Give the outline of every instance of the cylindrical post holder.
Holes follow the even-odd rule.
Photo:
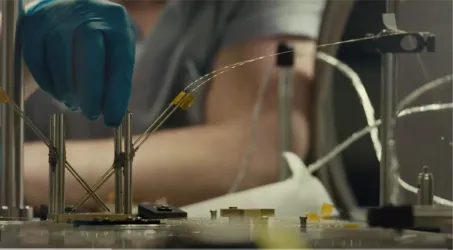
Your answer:
[[[2,171],[1,175],[2,179],[0,197],[2,206],[8,206],[8,217],[18,217],[20,209],[24,207],[23,180],[23,134],[24,124],[22,119],[7,105],[2,105],[1,129]],[[22,62],[21,58],[16,58],[18,48],[15,41],[16,33],[16,25],[22,6],[20,1],[0,1],[2,13],[0,44],[1,61],[0,66],[0,76],[1,86],[10,98],[23,110],[23,85]]]
[[[124,163],[121,159],[123,153],[122,144],[122,125],[114,129],[114,141],[115,173],[115,190],[114,194],[115,202],[115,213],[124,213],[123,191],[124,177],[123,175]]]
[[[134,153],[133,151],[132,132],[132,114],[128,111],[125,118],[123,125],[124,139],[125,159],[124,174],[124,213],[128,214],[132,214],[132,165]]]
[[[48,218],[52,218],[52,217],[56,212],[56,202],[57,178],[56,173],[58,158],[56,150],[57,142],[56,140],[58,136],[57,133],[57,115],[53,114],[50,118],[50,122],[49,126],[50,126],[49,132],[51,143],[53,147],[49,149],[49,205]]]
[[[57,119],[56,126],[56,136],[57,134],[56,143],[57,160],[56,175],[56,196],[55,213],[59,214],[63,214],[65,211],[65,164],[66,160],[65,143],[65,136],[64,115],[62,114],[55,115]]]
[[[435,203],[433,203],[434,195],[434,181],[433,174],[429,172],[428,166],[424,166],[423,168],[423,172],[419,174],[418,179],[417,205],[431,206]]]

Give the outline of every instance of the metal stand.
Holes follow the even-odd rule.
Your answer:
[[[2,210],[6,218],[18,218],[24,213],[20,211],[29,209],[24,206],[23,175],[23,141],[24,123],[20,116],[13,111],[9,106],[3,105],[1,111],[2,111],[1,124],[1,148],[2,152],[1,175],[1,191],[0,195]],[[1,69],[0,73],[1,81],[1,86],[6,92],[9,97],[22,109],[24,101],[23,102],[22,64],[22,60],[16,60],[17,56],[20,52],[15,41],[17,20],[22,7],[20,5],[21,1],[1,1],[2,17],[2,33],[0,37],[1,49]]]
[[[279,147],[278,154],[279,164],[279,180],[284,180],[288,178],[291,173],[286,161],[283,156],[283,152],[292,152],[292,131],[293,133],[292,124],[293,100],[294,80],[293,76],[294,54],[294,50],[285,44],[281,43],[278,47],[277,66],[279,71],[278,80],[278,113]]]
[[[403,32],[398,29],[395,16],[396,6],[396,1],[392,0],[388,0],[386,9],[388,13],[383,13],[383,21],[384,29],[373,42],[376,49],[383,54],[382,59],[381,108],[381,117],[382,123],[380,132],[381,136],[382,152],[380,170],[380,205],[382,206],[399,202],[399,197],[398,184],[396,179],[399,174],[399,168],[395,153],[394,128],[397,113],[396,100],[397,85],[396,82],[396,57],[395,53],[418,53],[424,50],[432,53],[435,49],[435,36],[427,32]],[[407,49],[402,46],[403,39],[410,39],[414,40],[413,48]]]
[[[133,151],[132,140],[131,113],[128,111],[121,127],[115,128],[114,133],[115,155],[115,161],[114,165],[115,173],[115,213],[119,213],[132,214],[132,157]],[[124,151],[122,150],[124,145]]]
[[[385,53],[382,57],[382,63],[381,90],[381,107],[380,112],[382,124],[380,133],[381,137],[382,153],[380,165],[380,205],[383,206],[392,203],[392,191],[395,184],[392,175],[392,170],[398,166],[392,166],[399,163],[393,162],[395,149],[394,148],[394,129],[396,114],[397,96],[396,73],[396,55],[392,53]],[[388,0],[386,4],[387,13],[383,14],[383,20],[386,30],[397,32],[396,19],[394,23],[388,23],[388,15],[392,15],[395,19],[396,1]]]
[[[115,213],[123,213],[124,211],[123,193],[124,189],[124,178],[123,174],[124,170],[124,159],[121,159],[124,157],[122,138],[123,140],[122,133],[122,125],[114,129],[114,139],[115,161],[115,188],[114,196],[115,198]]]
[[[132,203],[133,199],[132,194],[132,163],[134,155],[134,151],[132,137],[132,115],[129,111],[126,115],[123,126],[124,131],[124,142],[125,154],[124,177],[124,213],[128,214],[132,214]]]
[[[64,114],[55,114],[51,116],[50,123],[50,137],[53,148],[49,148],[49,214],[49,218],[53,218],[57,215],[65,213],[65,165],[66,161],[65,142],[65,137]]]
[[[128,215],[132,215],[132,163],[134,152],[132,142],[131,112],[128,112],[121,126],[114,129],[114,144],[115,158],[114,163],[110,169],[104,174],[98,182],[91,190],[95,192],[113,175],[115,175],[115,210],[113,215],[118,215],[123,214]],[[71,221],[75,218],[91,218],[89,214],[73,214],[73,216],[69,214],[65,214],[65,200],[64,196],[65,176],[65,169],[69,167],[66,158],[65,145],[64,118],[64,114],[53,114],[50,120],[50,138],[53,148],[49,149],[49,214],[48,218],[58,222],[65,221]],[[80,208],[90,197],[90,193],[86,193],[74,207],[74,211]],[[101,202],[100,204],[105,211],[109,212],[108,208]],[[94,218],[100,214],[93,214]],[[108,213],[104,215],[108,218]],[[124,218],[116,216],[115,218]]]

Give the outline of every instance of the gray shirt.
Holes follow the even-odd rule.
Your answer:
[[[133,87],[130,108],[133,114],[133,127],[134,133],[141,133],[173,98],[179,92],[192,81],[211,71],[214,57],[221,48],[232,44],[258,38],[262,38],[280,35],[290,35],[316,38],[318,34],[325,2],[321,0],[234,0],[216,1],[174,0],[168,2],[152,33],[138,47],[137,61],[133,79]],[[61,105],[39,90],[26,102],[26,112],[42,131],[48,131],[49,115],[53,113],[67,113],[67,138],[74,139],[99,138],[108,137],[112,135],[111,129],[106,128],[101,121],[89,122],[79,114],[69,112]],[[203,123],[203,99],[205,88],[197,93],[197,100],[188,112],[178,112],[167,122],[166,127],[180,127]],[[28,129],[25,137],[28,141],[37,139]]]

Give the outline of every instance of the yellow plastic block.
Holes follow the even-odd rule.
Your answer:
[[[275,215],[275,210],[273,209],[245,209],[242,211],[244,211],[243,213],[245,217],[261,217],[265,216],[266,217],[270,217]]]
[[[0,88],[0,103],[7,103],[9,102],[9,98],[6,92],[3,88]]]
[[[239,209],[236,207],[231,207],[227,209],[221,209],[220,212],[220,216],[223,217],[243,217],[244,214],[244,210],[240,209]]]
[[[321,214],[320,212],[321,218],[328,218],[332,216],[334,208],[334,206],[330,204],[324,203],[323,204],[321,208]]]
[[[256,243],[260,249],[301,249],[307,247],[305,243],[297,233],[291,231],[287,231],[279,229],[270,229],[270,231],[267,230],[262,232],[256,239]]]
[[[320,220],[320,218],[318,214],[316,213],[308,213],[306,214],[307,220],[307,222],[319,222]]]

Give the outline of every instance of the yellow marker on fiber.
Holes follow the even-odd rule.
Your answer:
[[[308,213],[306,214],[307,220],[307,222],[319,222],[320,220],[320,218],[318,214],[316,213]]]
[[[325,219],[323,218],[328,218],[332,216],[334,208],[334,206],[330,204],[324,203],[323,202],[320,213],[321,217],[321,218]]]
[[[189,93],[184,92],[186,91],[182,91],[173,99],[172,104],[175,105],[184,110],[187,110],[192,104],[196,97]]]
[[[9,102],[9,98],[6,92],[3,88],[0,88],[0,103],[7,103]]]

